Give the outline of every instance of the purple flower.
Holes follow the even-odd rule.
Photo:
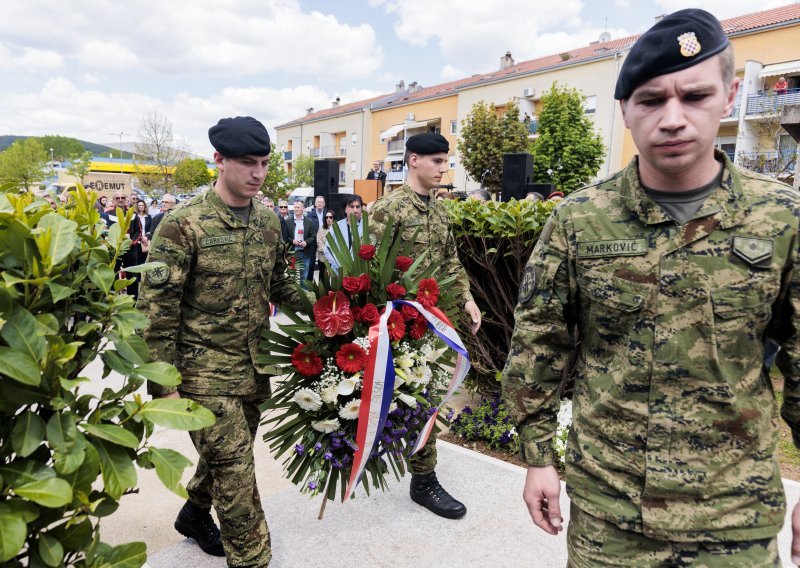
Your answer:
[[[342,442],[340,438],[333,438],[331,442],[331,446],[330,446],[332,450],[337,450],[341,448],[342,446]]]
[[[462,409],[462,414],[466,415],[470,415],[474,412],[473,411],[470,406],[465,406],[463,410]]]
[[[320,451],[322,447],[321,443],[317,442],[314,446],[313,449],[315,452],[319,452]]]
[[[296,453],[299,455],[303,455],[305,451],[305,449],[303,445],[301,444],[296,444],[295,449]]]
[[[311,490],[315,490],[317,487],[317,483],[313,481],[309,481],[307,487]]]
[[[448,421],[452,420],[453,417],[455,413],[455,410],[451,408],[448,413],[447,412],[446,418]]]
[[[337,459],[333,459],[331,462],[333,469],[341,469],[342,467],[342,462]]]
[[[332,459],[333,457],[333,455],[330,451],[326,451],[323,455],[323,459],[328,461]]]
[[[353,451],[358,451],[359,447],[355,443],[355,442],[349,439],[346,439],[345,441],[348,447]]]
[[[349,454],[345,454],[342,460],[342,464],[345,466],[348,466],[351,462],[352,464],[352,458]]]
[[[511,439],[511,434],[509,430],[506,430],[501,436],[499,440],[500,443],[506,445],[510,443],[512,438]]]

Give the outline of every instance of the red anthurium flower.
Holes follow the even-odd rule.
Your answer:
[[[390,299],[398,299],[403,297],[407,292],[406,288],[396,283],[390,283],[386,288],[386,290]]]
[[[405,272],[410,268],[414,261],[412,258],[404,256],[397,256],[395,263],[396,268],[403,272]]]
[[[368,303],[361,309],[360,316],[362,322],[369,325],[373,325],[378,322],[380,318],[380,314],[377,308],[374,304]]]
[[[400,309],[400,310],[406,320],[412,320],[417,317],[418,311],[413,307],[404,303]]]
[[[308,376],[312,376],[320,374],[323,369],[323,364],[321,359],[318,354],[314,352],[305,344],[299,344],[294,350],[291,357],[291,361],[294,367],[303,375]]]
[[[351,294],[356,294],[361,291],[362,286],[361,281],[359,277],[347,276],[342,279],[342,286],[344,290]]]
[[[439,289],[438,284],[434,278],[426,278],[419,281],[417,296],[417,301],[426,308],[429,308],[433,306],[438,302],[439,294]]]
[[[367,261],[373,259],[375,255],[375,246],[371,245],[362,244],[359,249],[358,254],[359,257]]]
[[[352,330],[354,321],[353,314],[350,308],[350,303],[345,293],[340,291],[329,292],[327,296],[321,298],[314,304],[313,309],[316,324],[323,332],[326,337],[332,337],[338,334],[345,334]]]
[[[423,316],[419,316],[411,323],[410,328],[408,333],[411,338],[415,340],[418,340],[422,338],[428,330],[428,324],[427,320]]]
[[[342,346],[336,353],[335,358],[337,366],[343,371],[347,373],[356,373],[364,369],[367,361],[367,354],[361,347],[354,343],[350,343]]]
[[[361,274],[358,278],[360,285],[360,292],[368,292],[371,287],[371,282],[369,276],[366,274]]]
[[[402,314],[398,311],[394,309],[389,316],[387,324],[387,329],[390,339],[394,341],[398,341],[404,337],[406,330],[405,322]]]

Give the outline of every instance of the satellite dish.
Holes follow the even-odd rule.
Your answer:
[[[599,39],[601,43],[609,41],[611,38],[611,34],[607,31],[605,31],[600,34]]]

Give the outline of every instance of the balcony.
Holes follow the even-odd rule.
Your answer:
[[[284,151],[283,153],[283,157],[285,161],[291,161],[292,159],[292,151]]]
[[[404,171],[391,171],[387,173],[387,177],[386,179],[387,183],[402,183],[404,180]]]
[[[741,101],[742,95],[740,90],[736,96],[734,106],[731,112],[727,117],[723,117],[722,122],[730,122],[737,121],[739,118],[741,110]]]
[[[742,153],[738,154],[740,166],[749,170],[774,177],[782,178],[791,175],[794,171],[796,155],[793,150],[781,152],[776,151],[770,152],[764,152]]]
[[[339,147],[333,146],[323,146],[318,149],[318,153],[315,157],[329,158],[342,157],[346,156],[346,147],[344,146]]]
[[[800,88],[789,89],[783,94],[776,94],[773,92],[753,95],[749,95],[747,99],[747,106],[746,115],[770,114],[780,112],[783,106],[800,104]]]
[[[399,151],[403,151],[405,147],[405,139],[391,139],[387,141],[387,152]]]

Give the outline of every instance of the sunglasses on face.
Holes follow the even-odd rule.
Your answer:
[[[280,209],[286,209],[289,207],[287,206],[279,206]]]
[[[326,219],[333,219],[333,216],[326,216]]]

